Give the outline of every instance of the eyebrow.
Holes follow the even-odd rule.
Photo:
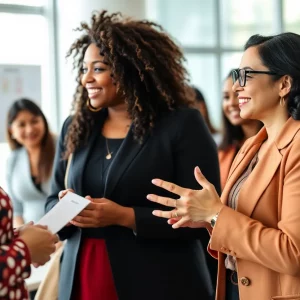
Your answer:
[[[98,60],[90,62],[93,64],[100,63],[107,64],[103,61],[101,60]],[[84,62],[83,60],[83,64],[86,64],[85,60]]]
[[[246,67],[240,68],[245,70],[249,69],[252,70],[254,69],[249,66],[244,66]]]

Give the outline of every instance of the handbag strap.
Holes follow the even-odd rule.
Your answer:
[[[65,175],[64,181],[65,189],[68,189],[68,180],[70,167],[73,156],[73,153],[71,153],[68,158],[66,170]]]

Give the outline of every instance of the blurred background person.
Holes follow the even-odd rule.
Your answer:
[[[45,202],[50,190],[50,180],[55,152],[55,138],[51,133],[46,119],[40,108],[33,101],[23,98],[14,102],[10,108],[7,115],[7,140],[11,150],[12,150],[7,161],[6,174],[8,192],[12,200],[15,213],[14,220],[14,228],[26,223],[32,221],[36,222],[45,214],[44,210]]]
[[[206,124],[213,138],[217,145],[219,145],[221,139],[221,135],[219,131],[214,127],[210,119],[208,109],[206,103],[206,102],[202,93],[199,89],[193,86],[194,87],[192,87],[195,93],[195,106],[200,112],[203,117]]]
[[[239,102],[237,93],[232,90],[233,83],[230,71],[224,82],[223,87],[222,116],[223,120],[222,137],[219,147],[218,152],[220,168],[221,186],[223,190],[229,173],[230,168],[235,156],[243,144],[245,140],[255,135],[263,125],[260,121],[256,120],[246,119],[241,119],[240,114]]]

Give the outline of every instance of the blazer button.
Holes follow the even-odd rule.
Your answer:
[[[240,280],[241,284],[245,286],[249,286],[250,285],[250,281],[247,277],[244,277],[240,278]]]

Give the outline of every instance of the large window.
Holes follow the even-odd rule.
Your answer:
[[[254,34],[270,35],[279,33],[285,30],[300,32],[300,1],[296,0],[251,0],[247,1],[233,0],[146,0],[147,17],[161,24],[181,45],[188,61],[187,67],[191,75],[191,82],[201,90],[206,98],[214,126],[220,127],[221,105],[221,94],[222,82],[230,70],[239,66],[244,44],[249,37]]]
[[[48,4],[51,0],[0,0],[0,34],[1,38],[0,57],[0,66],[12,65],[12,69],[18,70],[18,66],[26,66],[30,65],[39,67],[41,71],[41,78],[35,81],[33,78],[30,84],[30,90],[37,89],[41,90],[41,99],[33,99],[40,103],[42,108],[50,122],[50,127],[56,131],[56,125],[55,112],[56,102],[54,98],[53,83],[53,64],[51,65],[53,59],[50,44],[50,24],[48,18],[49,8]],[[0,186],[5,185],[4,174],[6,158],[9,152],[8,146],[3,140],[5,128],[5,119],[6,111],[2,111],[0,129],[1,129],[0,154],[1,158],[0,163]],[[5,89],[5,82],[10,82],[9,78],[5,79],[3,73],[0,72],[0,81],[1,85],[0,88]],[[9,105],[2,105],[2,109],[7,109]],[[20,93],[20,97],[28,96]],[[1,96],[5,90],[1,90]]]

